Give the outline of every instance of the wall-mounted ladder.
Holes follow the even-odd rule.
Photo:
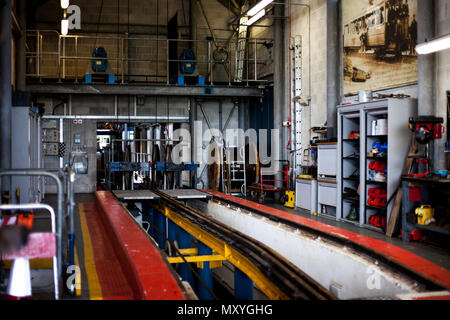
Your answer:
[[[248,16],[242,16],[240,19],[238,33],[236,49],[236,54],[235,77],[235,82],[242,82],[243,78],[244,69],[245,63],[245,57],[247,45],[247,37],[248,27],[246,24],[248,20]],[[248,10],[248,5],[247,3],[242,7],[241,12],[242,14]]]
[[[295,164],[295,175],[301,174],[301,168],[303,160],[302,158],[303,154],[302,137],[302,106],[301,102],[302,92],[302,41],[301,36],[296,36],[292,39],[294,43],[291,47],[293,50],[291,65],[292,65],[291,76],[292,91],[293,97],[291,104],[293,113],[291,130],[293,132],[295,144],[292,144],[292,150],[295,154],[294,158]]]

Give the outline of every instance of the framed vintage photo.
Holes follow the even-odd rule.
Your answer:
[[[370,90],[374,91],[409,85],[417,83],[418,73],[417,56],[415,49],[417,42],[417,0],[343,0],[343,10],[344,86],[344,94],[355,94],[360,90]]]

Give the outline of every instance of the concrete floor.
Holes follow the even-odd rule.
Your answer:
[[[75,197],[74,218],[75,240],[75,247],[79,265],[81,273],[81,296],[79,296],[75,299],[90,299],[89,290],[85,266],[84,265],[84,249],[80,219],[78,204],[83,203],[93,203],[95,199],[93,193],[89,194],[76,194]],[[43,202],[48,204],[56,208],[57,206],[57,199],[56,195],[51,194],[46,196]],[[47,228],[43,230],[49,230],[49,225],[46,225],[41,222],[35,227],[42,229]],[[72,296],[68,299],[74,299]]]

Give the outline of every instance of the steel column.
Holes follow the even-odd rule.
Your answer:
[[[284,6],[280,5],[276,5],[274,8],[274,15],[279,18],[274,18],[274,45],[273,49],[274,55],[274,104],[273,109],[274,113],[273,124],[273,128],[280,128],[280,140],[276,139],[272,148],[278,148],[280,157],[280,159],[273,159],[271,161],[287,159],[285,145],[286,147],[286,128],[283,128],[283,121],[287,120],[286,113],[287,113],[286,94],[286,87],[285,83],[286,79],[285,68],[285,58],[286,50],[284,32],[284,21],[279,17],[284,17]],[[282,187],[282,181],[275,181],[275,187]],[[277,174],[275,179],[280,180],[282,179],[281,174]],[[276,194],[275,196],[277,201],[280,195]],[[276,166],[278,166],[280,162],[276,161]],[[284,3],[284,0],[280,0],[279,3]]]
[[[0,6],[0,153],[1,151],[0,167],[6,169],[11,168],[11,107],[12,103],[11,80],[11,0],[4,0]],[[11,181],[11,177],[5,177],[0,192],[10,190]]]
[[[235,268],[234,277],[235,300],[253,300],[253,281],[244,273],[237,268]]]
[[[435,84],[435,54],[430,54],[426,55],[418,55],[418,115],[433,115],[435,102],[434,92]],[[435,35],[435,13],[434,0],[418,0],[418,15],[417,19],[418,27],[417,34],[419,44],[429,40],[433,39]]]
[[[190,234],[181,228],[180,229],[177,225],[178,230],[177,233],[177,241],[180,249],[184,249],[193,247],[192,246],[192,239]],[[194,277],[192,271],[187,264],[180,264],[179,269],[179,273],[183,280],[188,282],[195,291],[195,286]]]
[[[199,275],[209,288],[212,289],[213,287],[213,273],[210,267],[210,262],[203,262],[203,268],[198,270]],[[213,296],[211,294],[204,286],[199,283],[198,290],[198,296],[200,300],[213,300]],[[213,250],[201,242],[198,242],[198,255],[211,255]]]
[[[155,225],[159,232],[157,230],[155,233],[155,239],[157,242],[160,249],[163,250],[165,246],[165,240],[164,236],[166,232],[166,220],[165,216],[161,212],[157,211],[154,212],[154,217]]]
[[[339,5],[338,0],[328,0],[327,3],[327,75],[327,127],[328,129],[327,134],[329,138],[336,137],[337,131],[336,132],[337,111],[336,107],[339,103],[340,86],[339,71],[339,62],[340,56],[339,51],[339,24],[338,26]]]
[[[25,55],[26,37],[26,0],[17,0],[17,10],[19,22],[21,30],[21,35],[17,42],[16,67],[16,90],[22,91],[26,91],[26,59]]]

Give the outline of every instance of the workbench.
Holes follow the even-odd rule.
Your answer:
[[[402,222],[402,237],[403,241],[408,242],[410,241],[409,232],[415,229],[415,228],[447,235],[450,235],[450,224],[445,224],[443,223],[445,219],[450,223],[449,211],[450,205],[450,179],[444,179],[436,177],[426,178],[416,178],[404,176],[401,179],[403,193],[402,198],[401,220]],[[418,224],[414,212],[421,204],[428,204],[435,208],[435,214],[436,222],[433,222],[428,225],[424,225]],[[420,201],[410,201],[410,187],[415,187],[420,188]]]

